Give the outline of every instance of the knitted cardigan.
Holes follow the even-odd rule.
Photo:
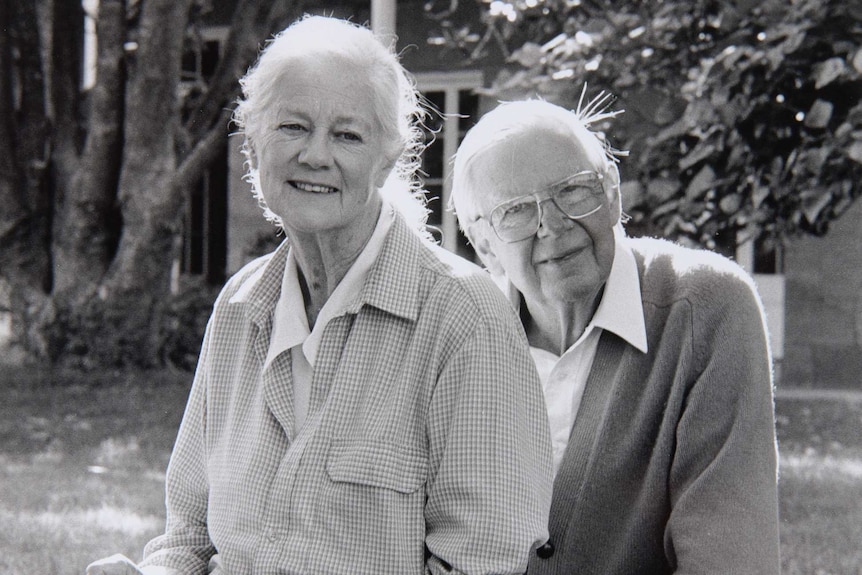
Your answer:
[[[603,333],[569,442],[555,482],[549,526],[550,542],[530,555],[529,574],[634,574],[689,573],[766,574],[779,573],[777,466],[771,362],[762,306],[749,276],[730,260],[709,252],[687,249],[665,241],[650,239],[625,239],[633,249],[638,267],[649,350],[645,355],[608,331]]]

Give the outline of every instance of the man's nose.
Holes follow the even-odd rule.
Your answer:
[[[550,197],[549,198],[539,203],[539,226],[537,232],[538,237],[557,235],[573,227],[576,223],[564,214]]]
[[[316,169],[327,167],[331,165],[332,159],[332,155],[330,147],[331,142],[327,134],[318,131],[314,131],[306,137],[305,145],[301,151],[298,158],[300,162]]]

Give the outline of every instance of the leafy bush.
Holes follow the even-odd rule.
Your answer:
[[[148,368],[165,365],[191,371],[195,366],[206,324],[219,289],[215,286],[207,285],[203,278],[184,275],[177,292],[169,295],[167,300],[154,302],[146,292],[112,301],[110,306],[95,296],[74,307],[54,309],[51,317],[47,318],[45,330],[50,363],[87,370],[124,367]],[[127,309],[138,309],[137,313],[129,314]]]
[[[196,364],[207,322],[220,288],[209,285],[201,278],[193,276],[182,277],[179,291],[170,297],[163,314],[159,339],[160,355],[164,364],[174,366],[186,370],[193,370]]]
[[[629,227],[712,248],[728,247],[753,237],[778,238],[797,233],[824,234],[830,221],[840,216],[862,192],[862,102],[862,4],[840,0],[766,0],[641,2],[636,0],[615,0],[607,3],[561,0],[515,0],[495,2],[477,1],[486,8],[483,16],[484,34],[469,33],[470,22],[460,21],[457,10],[441,22],[445,38],[480,59],[494,46],[503,45],[509,60],[487,92],[499,99],[538,95],[574,109],[586,82],[591,96],[605,90],[618,98],[612,109],[626,109],[617,120],[596,127],[609,131],[611,143],[632,153],[623,164],[625,210],[634,218]],[[489,37],[498,38],[498,44],[481,41]]]

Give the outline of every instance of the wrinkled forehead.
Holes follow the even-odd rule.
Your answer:
[[[553,126],[532,126],[519,129],[496,139],[476,152],[466,168],[466,174],[473,199],[481,212],[486,212],[500,202],[540,190],[575,173],[586,170],[595,170],[597,167],[578,140],[571,133]]]
[[[256,96],[257,104],[253,109],[254,113],[252,132],[255,126],[274,121],[287,112],[319,113],[326,106],[333,108],[331,113],[366,124],[374,130],[382,131],[396,123],[397,94],[384,93],[372,80],[373,74],[370,63],[359,58],[338,53],[286,55],[271,65],[267,78],[259,84],[260,90]]]

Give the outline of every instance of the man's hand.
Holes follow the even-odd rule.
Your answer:
[[[86,575],[144,575],[130,559],[121,554],[116,554],[109,557],[91,563],[86,569]]]

